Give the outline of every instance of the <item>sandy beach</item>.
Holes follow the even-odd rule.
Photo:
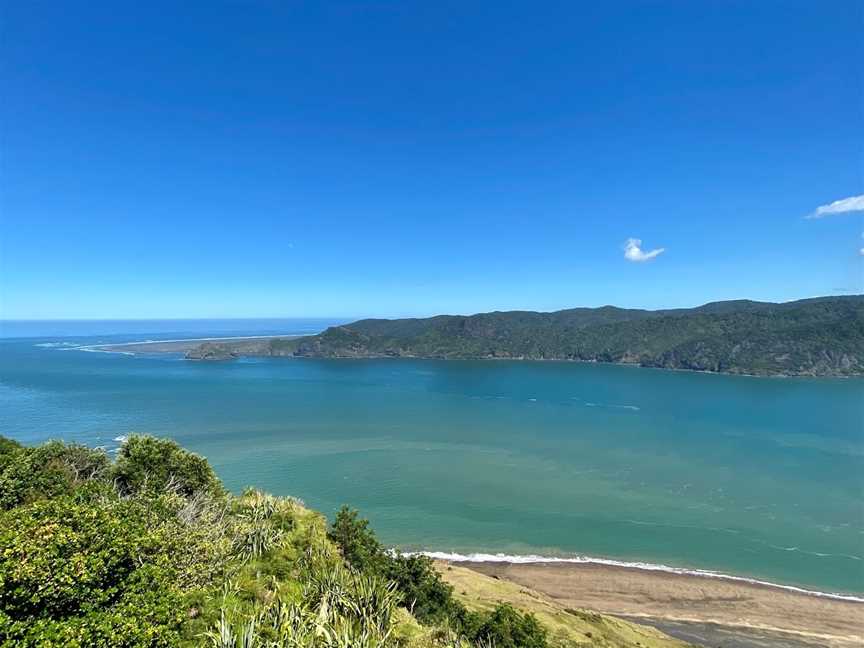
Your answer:
[[[261,341],[278,338],[287,339],[301,336],[289,334],[283,335],[241,336],[219,337],[212,337],[172,340],[162,340],[109,344],[91,345],[86,348],[109,352],[134,354],[143,353],[184,353],[207,342],[220,343],[232,343],[242,352],[245,344],[256,345]]]
[[[781,647],[828,646],[842,648],[864,645],[864,604],[794,592],[778,588],[713,578],[593,564],[461,562],[456,564],[539,591],[565,607],[591,609],[656,626],[671,635],[708,646],[741,647],[762,646]]]

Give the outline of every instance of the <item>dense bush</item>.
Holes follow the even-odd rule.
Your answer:
[[[88,481],[101,479],[106,476],[110,463],[104,452],[79,445],[52,441],[35,448],[25,448],[4,439],[0,456],[0,508],[8,509],[21,504],[71,493],[79,486]]]
[[[181,619],[179,597],[173,586],[174,576],[159,536],[150,523],[148,511],[138,502],[114,500],[78,500],[68,495],[30,504],[0,515],[0,625],[0,636],[6,645],[109,646],[167,646],[177,642]]]
[[[405,604],[420,621],[427,623],[439,622],[457,617],[461,610],[452,595],[452,588],[443,581],[429,558],[421,555],[403,556],[386,551],[378,541],[367,520],[358,517],[358,512],[343,506],[337,514],[328,534],[330,539],[338,545],[346,562],[355,569],[377,574],[395,583],[404,597]]]
[[[356,570],[379,575],[395,583],[402,594],[405,604],[420,621],[427,623],[439,622],[452,618],[458,611],[458,603],[452,598],[452,588],[443,581],[429,558],[421,555],[403,556],[386,551],[378,541],[367,520],[358,517],[358,512],[343,506],[337,514],[327,536],[339,547],[346,562]]]
[[[500,648],[544,648],[547,644],[545,631],[532,614],[523,614],[508,605],[500,605],[488,614],[470,612],[454,598],[452,587],[443,580],[428,557],[420,555],[403,556],[384,550],[366,520],[358,517],[358,512],[343,506],[338,512],[328,533],[331,540],[339,546],[347,563],[357,570],[379,574],[394,584],[403,597],[403,602],[418,620],[424,623],[447,625],[471,641]]]
[[[109,646],[150,647],[178,645],[186,615],[182,600],[184,588],[208,584],[222,575],[227,551],[219,551],[219,541],[225,533],[223,508],[206,495],[190,493],[200,485],[210,491],[222,490],[206,462],[169,442],[138,438],[122,463],[112,465],[105,452],[55,441],[30,449],[0,436],[0,507],[0,577],[0,646]],[[162,470],[157,466],[159,454],[170,460]],[[133,491],[147,484],[147,494],[133,497]]]
[[[8,438],[0,436],[0,465],[4,462],[6,458],[24,448],[20,443]]]
[[[387,561],[387,556],[370,527],[368,521],[359,517],[358,512],[343,505],[336,515],[327,535],[339,548],[346,562],[355,569],[359,571],[380,571],[384,569]]]
[[[464,611],[461,605],[453,597],[452,587],[444,581],[435,569],[431,559],[421,555],[391,556],[384,576],[394,582],[401,593],[406,605],[417,619],[426,624],[448,622],[460,627],[459,620]]]
[[[168,489],[183,495],[191,495],[195,493],[204,492],[217,494],[222,492],[222,486],[206,459],[184,449],[173,441],[145,436],[136,435],[129,438],[121,448],[111,474],[122,493],[134,493],[143,491],[158,492]]]
[[[502,605],[487,613],[471,612],[457,601],[429,558],[399,555],[382,547],[368,523],[351,510],[343,507],[328,530],[325,518],[294,500],[248,490],[238,497],[226,493],[206,460],[167,440],[133,436],[122,446],[114,463],[101,451],[55,441],[30,449],[0,436],[0,647],[79,648],[190,648],[208,644],[214,648],[408,648],[470,648],[469,641],[478,646],[540,648],[546,645],[544,632],[534,618]],[[433,627],[422,630],[416,620]]]
[[[506,604],[499,604],[493,611],[482,619],[480,626],[473,633],[474,639],[499,648],[545,648],[547,644],[545,630],[531,614],[523,614]]]

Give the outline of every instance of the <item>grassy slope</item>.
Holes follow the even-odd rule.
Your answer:
[[[250,615],[256,605],[268,602],[276,597],[284,601],[299,601],[302,597],[303,583],[298,570],[299,562],[304,553],[314,546],[320,553],[335,559],[339,552],[327,538],[327,521],[325,516],[302,505],[298,500],[271,497],[279,517],[291,521],[291,530],[284,535],[278,550],[242,565],[229,580],[229,585],[218,595],[209,595],[200,600],[190,600],[189,605],[196,610],[185,627],[186,641],[184,645],[190,648],[201,645],[201,634],[212,628],[219,619],[221,607]],[[236,499],[238,504],[246,504],[263,495],[256,491],[248,491]]]
[[[523,611],[533,613],[549,632],[550,646],[561,648],[592,646],[611,648],[684,648],[687,644],[671,638],[652,628],[585,610],[566,610],[545,596],[511,582],[497,579],[454,565],[439,563],[438,567],[445,580],[453,586],[456,597],[472,610],[492,610],[498,602],[506,602]],[[277,498],[278,508],[294,520],[294,529],[287,535],[282,549],[265,559],[249,562],[232,580],[234,587],[221,601],[212,599],[199,607],[199,615],[186,626],[190,647],[198,644],[201,633],[212,627],[218,619],[219,607],[223,606],[239,611],[250,611],[255,602],[262,602],[275,595],[272,575],[278,574],[278,596],[284,600],[298,600],[302,591],[302,584],[293,568],[302,553],[312,547],[322,554],[336,556],[339,551],[326,536],[327,520],[322,514],[303,507],[296,501]],[[432,645],[436,629],[420,625],[404,608],[398,615],[396,634],[408,648],[425,648]],[[246,500],[251,495],[244,495],[239,500]]]
[[[543,595],[508,581],[500,580],[454,565],[438,564],[445,581],[454,586],[454,594],[471,610],[492,610],[498,602],[506,602],[523,611],[532,612],[550,632],[550,645],[561,647],[594,646],[612,648],[683,648],[689,644],[670,638],[656,629],[585,610],[566,610]],[[294,563],[302,552],[314,545],[323,554],[336,555],[338,550],[326,536],[327,520],[323,515],[300,506],[297,502],[280,499],[280,503],[288,508],[296,523],[280,556],[269,558],[266,563],[254,562],[244,567],[243,572],[234,580],[239,589],[231,595],[229,605],[242,608],[252,601],[268,596],[268,589],[265,584],[274,562],[279,563],[281,558],[286,566]],[[430,645],[434,629],[422,626],[404,609],[400,614],[396,633],[410,648],[423,648]],[[289,591],[289,598],[299,597],[302,587],[289,574],[280,579],[283,597]],[[212,625],[216,618],[214,608],[204,623],[194,624],[201,630]]]
[[[490,610],[498,602],[507,602],[519,609],[533,613],[548,630],[552,646],[592,646],[612,648],[636,647],[651,648],[683,648],[690,645],[669,637],[656,629],[589,611],[565,609],[544,595],[509,581],[496,579],[457,565],[438,563],[438,567],[445,580],[453,586],[456,595],[468,608],[476,610]]]

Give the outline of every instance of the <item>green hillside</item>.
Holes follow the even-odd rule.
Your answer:
[[[300,338],[203,345],[187,354],[192,359],[224,359],[239,355],[254,355],[337,358],[400,357],[455,359],[520,359],[626,363],[650,367],[761,375],[851,376],[864,374],[864,295],[819,298],[779,304],[747,301],[717,302],[691,309],[649,311],[610,307],[572,309],[549,313],[524,311],[496,312],[465,316],[443,315],[425,319],[365,320],[329,329],[318,335]]]
[[[169,441],[137,435],[126,441],[113,461],[103,451],[56,442],[29,449],[0,436],[0,648],[179,648],[197,646],[216,648],[560,648],[581,646],[679,648],[686,645],[648,628],[603,615],[557,608],[524,590],[460,568],[440,570],[426,557],[396,555],[380,544],[366,521],[344,507],[331,523],[293,498],[279,498],[251,489],[236,497],[226,492],[206,461]]]

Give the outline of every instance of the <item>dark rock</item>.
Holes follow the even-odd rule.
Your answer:
[[[204,360],[208,361],[227,360],[235,359],[238,355],[228,347],[224,345],[206,342],[195,348],[190,350],[185,354],[185,358],[192,360]]]

